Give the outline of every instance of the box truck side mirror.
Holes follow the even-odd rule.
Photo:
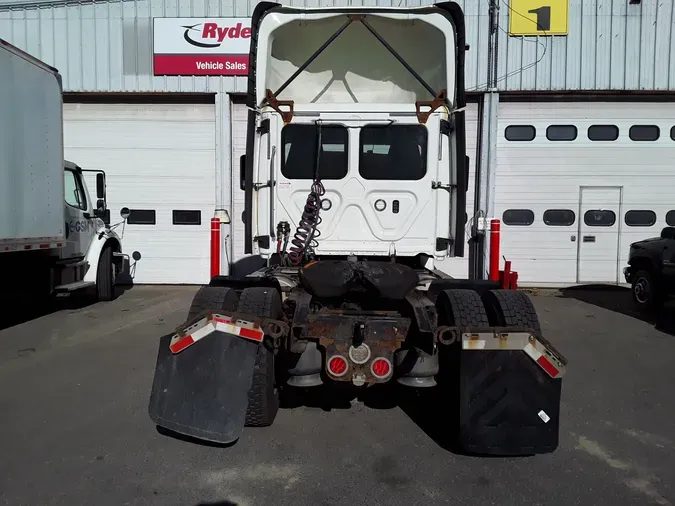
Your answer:
[[[106,194],[105,181],[105,176],[101,173],[96,173],[96,195],[98,199],[105,199]]]

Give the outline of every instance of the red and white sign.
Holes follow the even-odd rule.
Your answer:
[[[153,18],[153,65],[154,75],[191,76],[195,75],[210,76],[247,76],[251,33],[251,18]]]

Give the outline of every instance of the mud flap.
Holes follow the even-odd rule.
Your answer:
[[[482,329],[463,333],[460,365],[459,442],[464,449],[474,454],[514,456],[521,455],[530,455],[553,452],[558,447],[561,393],[561,382],[566,370],[567,361],[546,339],[533,329],[495,328],[490,330]]]
[[[183,435],[221,444],[232,443],[238,439],[243,429],[248,402],[248,392],[251,387],[258,344],[224,332],[216,331],[175,355],[170,351],[171,333],[160,339],[158,356],[149,405],[149,415],[153,422],[159,426]]]

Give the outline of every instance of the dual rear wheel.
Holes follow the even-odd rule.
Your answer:
[[[240,296],[234,289],[223,287],[204,286],[198,291],[193,300],[188,316],[188,321],[205,312],[220,309],[224,311],[248,314],[264,318],[279,319],[282,315],[282,303],[278,291],[272,288],[255,287],[243,289]],[[265,342],[258,347],[256,358],[252,384],[248,394],[248,403],[244,425],[252,427],[262,427],[272,425],[279,408],[279,393],[275,380],[275,355]]]
[[[438,386],[440,398],[457,407],[458,414],[454,424],[455,443],[461,450],[474,454],[505,455],[527,455],[552,452],[558,446],[558,421],[561,381],[550,378],[522,349],[462,349],[462,342],[457,342],[439,349],[440,380]],[[540,324],[533,304],[525,293],[514,290],[490,290],[481,295],[471,290],[452,289],[440,293],[436,302],[439,324],[471,328],[476,330],[501,327],[540,332]]]

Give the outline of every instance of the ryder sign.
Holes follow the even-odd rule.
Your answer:
[[[153,75],[190,76],[196,75],[209,76],[246,76],[248,72],[248,65],[251,31],[250,18],[153,18]]]

